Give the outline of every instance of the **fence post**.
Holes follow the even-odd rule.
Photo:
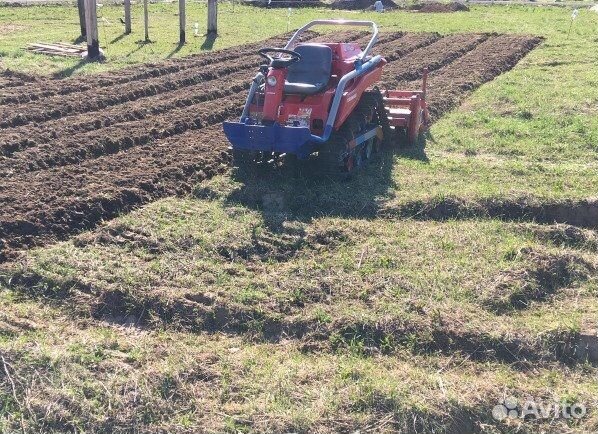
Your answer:
[[[145,42],[149,42],[149,23],[148,0],[144,0],[144,38]]]
[[[82,38],[86,38],[87,34],[86,29],[86,25],[85,4],[85,0],[77,0],[77,4],[79,16],[81,35]]]
[[[185,0],[179,0],[179,21],[180,33],[179,44],[182,45],[185,43],[186,37],[185,29],[186,23],[186,16],[185,7],[186,5]]]
[[[130,34],[131,32],[131,0],[124,0],[124,4],[125,24],[125,34]]]
[[[208,0],[208,16],[207,33],[213,35],[217,35],[217,0]]]
[[[96,0],[85,0],[85,10],[87,37],[87,55],[88,59],[93,59],[99,57],[100,53],[99,46],[98,34],[97,19]]]

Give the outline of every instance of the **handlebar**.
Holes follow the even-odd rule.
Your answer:
[[[327,25],[350,26],[360,26],[371,27],[373,35],[367,46],[360,56],[360,60],[362,60],[368,55],[378,38],[378,26],[372,21],[348,20],[341,19],[337,20],[329,19],[331,20],[314,20],[297,30],[288,42],[284,48],[288,49],[292,48],[297,41],[300,35],[310,28],[317,25]]]
[[[274,68],[284,68],[300,60],[302,56],[298,53],[294,51],[286,49],[278,48],[266,47],[258,50],[258,54],[262,57],[268,60],[268,65]],[[266,53],[278,53],[285,54],[291,56],[288,58],[274,58]]]

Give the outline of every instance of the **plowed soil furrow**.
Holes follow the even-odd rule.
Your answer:
[[[10,92],[17,88],[22,87],[30,83],[38,82],[44,80],[40,77],[36,76],[14,71],[9,70],[5,70],[0,73],[0,90],[6,90]]]
[[[427,66],[430,72],[438,69],[450,63],[488,39],[490,35],[484,34],[458,34],[447,36],[431,44],[417,49],[406,55],[399,60],[391,63],[385,68],[383,77],[384,83],[388,88],[394,88],[396,84],[401,81],[418,79],[422,77],[423,69]]]
[[[236,73],[210,81],[204,81],[198,84],[164,94],[158,94],[114,106],[94,114],[86,113],[49,120],[43,123],[29,124],[12,128],[0,129],[0,155],[10,156],[17,152],[46,143],[52,142],[64,135],[71,136],[80,132],[90,131],[116,124],[145,118],[150,115],[155,116],[178,107],[183,107],[210,100],[227,96],[238,92],[248,86],[252,73],[252,68],[248,67]],[[380,37],[381,41],[395,40],[400,37],[402,33],[389,33]],[[362,36],[354,41],[364,46],[369,40],[369,35]],[[344,40],[356,39],[354,33],[343,36]]]
[[[423,47],[429,46],[431,44],[442,38],[442,36],[436,33],[415,33],[413,34],[406,34],[398,40],[393,41],[376,45],[375,48],[374,53],[383,55],[388,62],[393,62],[414,51]]]
[[[50,120],[81,113],[96,111],[126,102],[174,91],[203,82],[216,79],[236,72],[254,68],[264,61],[252,51],[240,58],[201,69],[188,69],[162,77],[154,78],[133,83],[129,82],[107,88],[93,89],[66,95],[56,95],[45,99],[43,105],[34,102],[13,106],[0,107],[0,128],[8,128],[27,124],[33,122],[46,122]],[[352,33],[345,36],[345,40],[358,40],[363,39],[362,33]]]
[[[256,43],[243,45],[221,50],[215,55],[211,51],[183,58],[176,58],[153,64],[147,64],[113,72],[87,77],[84,81],[79,77],[67,78],[46,83],[42,86],[35,84],[26,85],[19,89],[5,92],[0,96],[0,104],[20,104],[39,100],[43,98],[55,95],[64,95],[137,81],[160,77],[179,72],[188,69],[205,67],[217,63],[234,60],[255,53],[258,49],[266,45],[278,46],[289,38],[278,36]]]
[[[335,33],[333,37],[331,34],[323,34],[315,36],[310,38],[310,42],[319,43],[326,42],[330,42],[331,38],[337,41],[354,41],[362,39],[367,36],[368,32],[364,31],[352,30],[349,30],[341,32]],[[286,44],[291,35],[289,33],[289,37],[284,39],[283,44]]]
[[[218,124],[224,118],[238,115],[251,77],[253,60],[239,59],[234,65],[238,70],[223,70],[231,65],[216,65],[201,78],[194,78],[190,69],[179,74],[191,74],[190,81],[170,90],[116,103],[104,112],[77,115],[68,110],[66,119],[49,121],[44,125],[18,127],[2,133],[1,137],[24,143],[30,140],[34,146],[16,153],[0,163],[0,172],[5,175],[0,183],[0,261],[12,256],[15,250],[63,238],[138,205],[166,195],[188,191],[193,183],[226,169],[228,144]],[[430,75],[428,97],[435,117],[452,107],[478,86],[514,66],[520,58],[540,42],[539,38],[519,36],[491,36],[484,42],[485,35],[454,35],[445,37],[429,34],[383,35],[376,51],[388,57],[386,80],[401,80],[396,87],[418,86],[420,81],[410,82],[426,62],[434,71]],[[177,72],[166,76],[101,90],[102,98],[119,98],[117,90],[134,95],[141,90],[176,82]],[[69,99],[82,110],[89,94],[83,92],[55,96],[54,105]],[[360,36],[356,40],[365,41],[368,37]],[[91,126],[91,120],[100,122]]]
[[[402,38],[406,34],[403,32],[387,32],[379,34],[377,42],[374,46],[373,51],[374,54],[382,54],[379,49],[380,45],[392,42],[397,42],[399,38]],[[363,40],[362,48],[365,48],[371,37],[371,34],[366,34]]]
[[[149,144],[153,140],[166,138],[179,135],[189,130],[198,130],[225,120],[241,113],[242,103],[238,100],[225,99],[224,101],[218,100],[169,112],[167,116],[156,118],[149,125],[147,119],[111,126],[100,130],[73,136],[19,153],[14,158],[6,159],[0,162],[0,180],[20,174],[60,166],[76,164],[86,160],[123,151],[133,147]],[[243,90],[244,83],[239,85],[238,89]],[[197,138],[201,140],[199,132]]]
[[[428,101],[431,117],[436,119],[462,101],[465,96],[481,84],[491,80],[506,71],[514,67],[518,61],[541,42],[543,38],[512,35],[501,35],[489,39],[479,45],[473,50],[444,67],[430,74],[428,82]],[[420,83],[398,83],[397,87],[417,87]]]
[[[58,119],[65,116],[101,110],[107,107],[114,106],[129,101],[134,101],[145,97],[162,94],[222,77],[243,70],[258,66],[261,61],[255,56],[250,56],[250,59],[240,59],[235,63],[215,66],[214,68],[200,72],[193,70],[169,75],[165,78],[161,77],[133,85],[128,83],[98,90],[91,90],[64,96],[49,97],[42,106],[37,102],[15,106],[8,106],[0,108],[0,128],[8,128],[34,122],[45,122],[52,119]]]
[[[3,205],[0,211],[0,261],[6,259],[7,250],[37,244],[43,240],[54,239],[94,225],[134,206],[160,197],[189,191],[193,184],[214,174],[225,170],[228,157],[226,141],[219,125],[203,130],[201,137],[193,131],[168,139],[154,142],[150,145],[130,149],[125,158],[118,154],[106,156],[77,165],[17,176],[2,183],[0,187],[0,201]],[[24,194],[23,185],[27,186]]]
[[[159,116],[180,108],[186,108],[190,111],[196,110],[196,105],[201,103],[234,95],[248,88],[251,77],[249,71],[243,71],[221,79],[205,82],[166,95],[158,95],[118,105],[97,113],[75,115],[39,124],[30,124],[10,129],[0,130],[0,156],[12,157],[16,153],[48,143],[52,143],[52,147],[56,147],[59,139],[66,136],[73,141],[80,134],[97,130],[103,129],[127,122],[146,119],[151,116]]]
[[[81,80],[79,76],[49,83],[45,86],[28,86],[11,93],[5,92],[0,98],[0,105],[13,104],[22,104],[35,101],[55,95],[64,95],[129,83],[136,82],[162,77],[192,69],[199,69],[226,62],[233,62],[238,59],[256,58],[255,54],[258,49],[267,46],[281,47],[289,40],[290,34],[275,37],[259,42],[221,50],[215,53],[209,52],[183,58],[170,59],[159,63],[133,67],[123,70],[98,75]],[[349,31],[336,36],[348,41],[352,41],[364,36],[365,32]],[[308,32],[302,36],[302,41],[321,42],[327,40],[328,36],[318,36],[314,33]]]

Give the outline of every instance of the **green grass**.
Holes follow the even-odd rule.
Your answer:
[[[270,217],[221,200],[187,199],[165,199],[121,218],[108,226],[115,238],[85,235],[75,241],[32,252],[22,272],[39,276],[51,287],[34,296],[35,288],[15,288],[2,294],[5,330],[1,345],[17,378],[29,379],[35,369],[42,377],[29,392],[21,381],[17,389],[40,407],[24,410],[28,426],[56,432],[89,426],[106,433],[110,426],[175,431],[201,426],[217,431],[308,431],[383,425],[383,429],[411,429],[412,418],[420,418],[419,430],[446,429],[460,416],[472,413],[476,419],[490,424],[489,412],[507,388],[509,394],[560,400],[574,395],[575,401],[595,406],[595,368],[588,365],[572,367],[549,360],[559,341],[584,330],[584,321],[595,314],[596,280],[588,276],[557,290],[554,297],[506,314],[498,314],[484,304],[484,295],[503,277],[516,270],[531,271],[536,265],[528,252],[596,261],[586,250],[557,247],[534,236],[535,226],[486,221],[456,221],[444,223],[320,218],[304,222],[291,220],[275,231]],[[464,348],[436,342],[438,332],[459,335],[481,348],[510,343],[514,337],[541,358],[532,363],[533,372],[505,360],[499,352],[481,363],[471,360]],[[204,321],[224,307],[231,312],[229,333],[208,333]],[[272,338],[272,324],[312,324],[307,336]],[[232,257],[224,252],[243,251],[258,245],[271,250],[264,256]],[[127,303],[112,305],[106,295],[125,291]],[[4,421],[9,427],[18,423],[14,408]],[[27,363],[15,364],[19,354],[27,354]],[[49,407],[57,410],[42,418],[40,411]],[[140,234],[134,242],[121,242],[133,234]],[[536,425],[521,424],[521,428],[533,432]],[[163,250],[150,251],[156,239]],[[147,327],[130,326],[142,318]],[[273,259],[287,248],[290,256]],[[123,307],[133,319],[121,319]],[[368,328],[379,330],[384,336],[376,337]],[[95,311],[96,320],[89,319],[89,311]],[[304,236],[304,244],[292,238]],[[591,419],[582,426],[593,427]]]
[[[219,4],[219,37],[212,43],[205,37],[207,9],[205,4],[189,2],[187,6],[187,44],[179,48],[178,3],[150,3],[150,21],[149,34],[151,43],[144,43],[143,26],[143,8],[141,2],[132,6],[132,33],[124,36],[124,27],[119,20],[124,14],[122,7],[105,5],[98,9],[98,29],[101,47],[105,52],[108,61],[101,63],[87,63],[71,58],[44,57],[28,53],[23,50],[28,42],[75,42],[79,37],[78,15],[76,7],[48,6],[18,8],[0,7],[0,29],[5,29],[0,57],[5,68],[48,74],[70,75],[74,73],[92,73],[172,57],[178,57],[260,40],[287,31],[287,14],[286,9],[268,11],[268,19],[264,19],[264,10],[236,5],[225,3]],[[308,10],[292,16],[291,29],[307,19],[313,19],[320,15],[320,11]],[[199,24],[198,37],[194,36],[194,22]]]
[[[0,349],[16,387],[14,395],[0,365],[0,432],[38,432],[196,432],[322,432],[362,430],[416,432],[469,432],[468,419],[483,432],[593,432],[597,429],[595,365],[564,357],[562,353],[578,335],[595,335],[597,280],[596,231],[578,231],[576,239],[562,226],[480,219],[425,221],[379,216],[409,203],[453,197],[463,200],[527,198],[538,202],[591,197],[596,194],[598,125],[596,119],[598,14],[582,10],[569,35],[569,8],[473,7],[470,13],[422,15],[402,12],[385,14],[343,13],[348,18],[375,18],[384,30],[526,33],[545,36],[546,40],[511,71],[476,90],[466,102],[433,125],[422,154],[413,150],[387,155],[350,182],[303,182],[279,177],[232,179],[229,173],[200,184],[190,197],[159,200],[73,240],[29,252],[24,260],[1,271],[10,284],[0,292]],[[109,20],[99,31],[109,60],[101,64],[79,64],[71,59],[52,59],[22,52],[24,43],[44,38],[47,42],[77,38],[76,9],[67,7],[0,8],[0,27],[12,23],[15,31],[2,33],[2,65],[34,73],[92,73],[165,58],[175,50],[178,30],[175,4],[152,4],[151,44],[139,45],[141,8],[134,6],[134,34],[104,45],[121,34],[118,7],[102,7],[99,14]],[[490,409],[507,395],[583,402],[591,412],[581,421],[558,421],[494,423]],[[262,39],[286,30],[286,10],[255,10],[221,3],[220,34],[214,49]],[[339,16],[331,10],[294,10],[291,28],[317,17]],[[192,37],[174,56],[200,52],[204,39]],[[189,23],[205,18],[204,6],[188,4]],[[282,199],[282,209],[268,207],[268,194]],[[524,296],[525,306],[511,303]]]
[[[18,8],[0,7],[0,23],[3,29],[0,56],[5,68],[45,74],[56,73],[63,75],[85,72],[96,72],[173,56],[177,57],[256,41],[287,31],[287,22],[291,30],[312,19],[324,17],[338,17],[375,20],[382,30],[435,31],[442,33],[471,32],[515,32],[555,37],[555,48],[566,50],[573,56],[568,62],[575,62],[575,53],[585,51],[582,42],[592,45],[592,39],[598,37],[595,30],[597,15],[583,9],[568,36],[570,10],[561,8],[518,7],[493,8],[473,6],[471,12],[458,14],[420,14],[405,12],[381,14],[320,9],[294,9],[289,20],[286,9],[274,9],[268,10],[224,3],[219,6],[219,36],[210,49],[205,37],[207,11],[205,4],[191,3],[187,4],[187,44],[178,48],[178,3],[150,3],[150,44],[143,44],[143,9],[141,3],[132,6],[133,33],[124,36],[124,27],[118,19],[123,16],[122,6],[103,6],[98,9],[100,46],[106,51],[107,63],[81,64],[77,59],[48,57],[27,53],[23,49],[29,42],[75,42],[79,36],[78,15],[76,7],[54,6],[24,7]],[[199,37],[193,37],[193,26],[196,21],[199,25]],[[587,65],[591,65],[594,55],[584,59]]]

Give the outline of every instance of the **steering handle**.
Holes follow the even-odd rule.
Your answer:
[[[302,56],[295,51],[286,49],[266,47],[258,50],[258,54],[262,57],[268,60],[270,66],[275,60],[279,62],[283,62],[288,65],[295,62],[300,60]],[[289,59],[275,59],[271,56],[266,53],[276,53],[285,54],[291,56]]]

